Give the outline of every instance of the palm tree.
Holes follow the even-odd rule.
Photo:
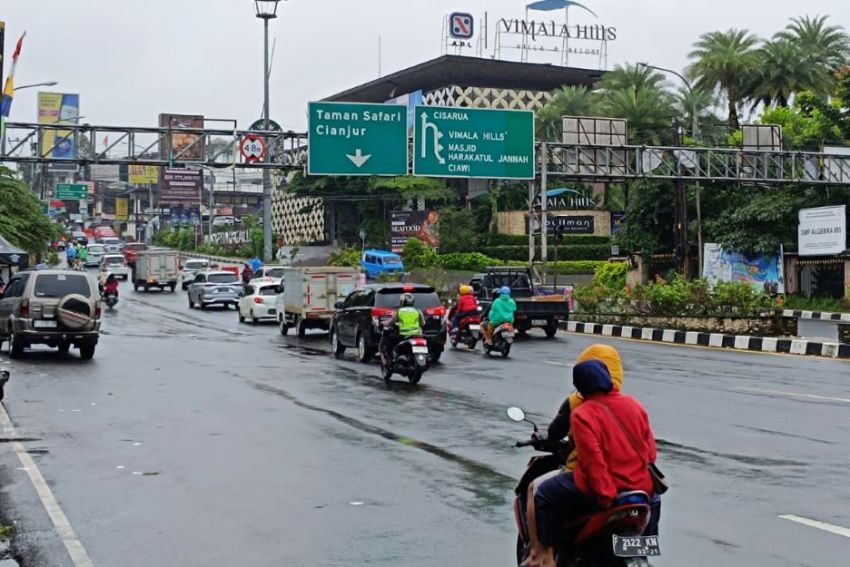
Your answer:
[[[560,142],[563,133],[562,118],[566,116],[593,116],[596,106],[596,99],[592,92],[585,86],[564,86],[554,92],[553,98],[548,104],[538,111],[537,119],[538,133],[538,138],[543,140]]]
[[[728,125],[735,130],[739,129],[738,108],[741,97],[742,86],[748,76],[757,69],[759,57],[755,47],[759,42],[758,38],[746,30],[731,29],[725,32],[712,32],[701,35],[689,57],[692,61],[686,73],[696,81],[696,87],[714,92],[720,90],[726,95],[728,106]]]
[[[652,144],[661,144],[670,143],[672,121],[677,114],[673,106],[673,98],[670,93],[660,88],[643,88],[627,87],[605,92],[600,107],[602,115],[613,118],[622,118],[628,121],[629,143]]]
[[[614,69],[606,74],[601,81],[597,85],[600,91],[607,92],[632,88],[636,90],[653,89],[658,90],[666,87],[666,78],[664,74],[652,68],[646,66],[626,64],[626,66],[616,65]]]
[[[807,57],[799,45],[792,41],[778,37],[773,40],[765,43],[758,51],[760,61],[757,72],[753,73],[745,83],[745,90],[748,97],[752,99],[754,108],[760,103],[769,106],[773,104],[786,108],[792,96],[807,89],[817,93],[826,93],[830,91],[833,81],[825,65],[806,64]]]
[[[828,16],[816,16],[812,18],[805,16],[800,18],[793,18],[783,31],[776,34],[775,38],[789,41],[801,49],[805,58],[803,63],[825,66],[830,72],[846,64],[850,53],[850,39],[842,26],[827,25]]]

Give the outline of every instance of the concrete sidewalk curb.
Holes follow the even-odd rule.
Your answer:
[[[804,339],[791,339],[729,335],[717,333],[691,332],[668,329],[659,329],[569,321],[566,325],[566,330],[573,333],[639,340],[664,343],[759,352],[788,354],[850,360],[850,344],[808,341]]]
[[[783,313],[783,317],[817,320],[844,323],[850,323],[850,314],[846,313],[835,313],[819,312],[795,310],[785,310]]]

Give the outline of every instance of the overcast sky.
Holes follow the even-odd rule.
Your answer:
[[[255,17],[252,0],[1,0],[0,19],[5,20],[7,60],[21,31],[28,31],[15,80],[17,85],[54,80],[61,84],[51,90],[80,93],[83,122],[101,125],[153,126],[160,112],[202,114],[211,118],[236,118],[242,128],[260,116],[262,101],[262,22]],[[495,19],[523,17],[526,2],[511,0],[292,0],[281,2],[278,19],[271,21],[271,37],[277,41],[271,88],[271,113],[285,128],[304,129],[306,104],[378,77],[378,36],[382,37],[384,75],[440,56],[442,17],[453,11],[468,11],[481,18],[487,9],[493,29]],[[766,38],[783,27],[791,16],[825,14],[835,23],[850,28],[850,1],[812,0],[802,3],[788,0],[635,0],[587,0],[583,2],[600,16],[598,20],[574,11],[574,23],[600,23],[618,28],[618,39],[610,44],[610,65],[641,60],[680,69],[686,64],[688,49],[700,33],[743,26]],[[36,89],[18,91],[10,117],[16,121],[36,121]],[[595,67],[594,58],[573,58],[574,66]],[[536,19],[551,19],[556,12],[535,14]]]

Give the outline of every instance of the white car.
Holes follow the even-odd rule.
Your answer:
[[[278,285],[276,284],[249,284],[246,289],[245,294],[239,301],[237,309],[240,323],[245,323],[247,319],[256,325],[261,320],[276,320],[276,307],[275,303]]]
[[[112,273],[117,277],[125,281],[129,280],[131,272],[126,260],[122,254],[107,254],[102,259],[99,270],[101,274]]]
[[[123,242],[119,238],[115,237],[104,237],[100,239],[100,243],[104,245],[106,253],[109,254],[121,253],[123,248]]]
[[[258,284],[271,283],[279,285],[284,281],[284,267],[280,266],[264,266],[254,273],[253,277],[249,283],[253,284],[260,283]]]
[[[89,244],[87,248],[88,255],[87,259],[84,263],[85,267],[99,267],[106,253],[105,245],[99,244]]]
[[[237,224],[237,219],[232,216],[216,216],[213,221],[213,226],[231,226]]]
[[[187,259],[182,264],[182,268],[179,275],[182,288],[185,292],[194,280],[195,276],[198,272],[211,270],[211,266],[209,261],[205,259]]]

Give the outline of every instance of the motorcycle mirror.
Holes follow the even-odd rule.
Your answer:
[[[511,407],[507,409],[507,416],[513,421],[518,422],[522,422],[526,420],[526,416],[525,412],[521,408],[517,407]]]

